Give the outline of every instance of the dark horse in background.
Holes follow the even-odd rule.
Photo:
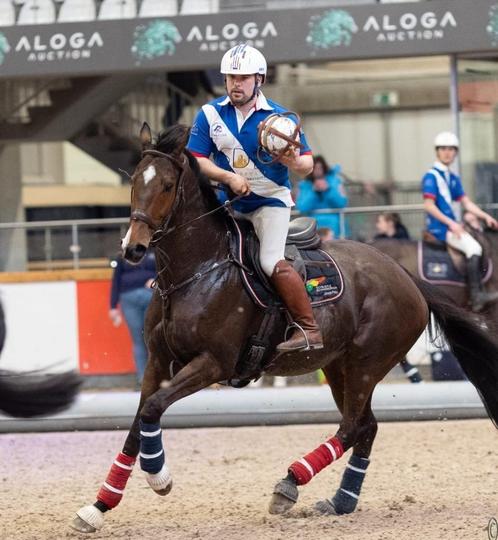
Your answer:
[[[74,401],[81,383],[80,377],[73,371],[52,375],[37,373],[28,373],[16,372],[0,369],[0,411],[14,417],[31,417],[50,414],[61,411],[69,406]],[[0,301],[0,354],[3,349],[6,337],[6,329],[5,314]]]
[[[150,131],[146,123],[141,131],[143,155],[132,177],[131,216],[130,227],[123,241],[125,257],[132,262],[140,261],[150,244],[154,244],[158,269],[157,288],[147,315],[146,338],[149,354],[137,414],[126,440],[93,504],[79,509],[71,526],[82,532],[93,532],[103,526],[104,513],[119,503],[137,457],[151,487],[160,495],[168,494],[173,484],[164,457],[160,420],[166,409],[178,400],[218,382],[234,379],[240,352],[249,337],[257,332],[265,312],[254,303],[242,284],[238,265],[227,243],[229,215],[219,204],[211,185],[200,173],[196,160],[185,148],[189,130],[181,126],[172,126],[153,146]],[[332,499],[320,501],[316,506],[317,511],[327,514],[345,514],[355,510],[377,430],[377,422],[371,408],[372,394],[377,384],[406,354],[426,326],[431,312],[451,345],[469,379],[478,389],[493,421],[498,422],[498,345],[466,312],[456,307],[433,287],[412,277],[390,258],[370,246],[352,241],[337,241],[330,249],[344,276],[345,291],[339,302],[315,308],[315,314],[324,335],[324,350],[277,355],[274,348],[282,339],[287,323],[283,315],[276,321],[271,344],[273,354],[265,369],[267,374],[285,376],[298,375],[323,369],[342,418],[336,434],[303,458],[291,464],[286,477],[275,485],[269,511],[281,514],[292,507],[298,498],[298,486],[306,483],[322,469],[351,449],[352,453],[339,489]]]
[[[421,277],[419,273],[418,249],[419,245],[418,241],[383,239],[372,241],[372,245],[395,260],[414,275]],[[482,233],[467,226],[466,230],[483,246],[483,259],[491,262],[492,273],[485,285],[487,291],[498,291],[498,231],[486,228]],[[471,307],[468,287],[464,286],[436,284],[436,287],[448,295],[458,306],[471,311]],[[494,333],[498,333],[498,302],[493,302],[474,316],[481,318]],[[454,249],[452,252],[456,267],[464,274],[465,272],[464,255]]]

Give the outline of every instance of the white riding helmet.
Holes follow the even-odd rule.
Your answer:
[[[436,148],[441,147],[450,147],[459,148],[459,142],[458,138],[454,133],[450,132],[440,132],[436,137],[434,141],[434,145]]]
[[[258,74],[262,76],[264,82],[267,71],[267,63],[265,58],[261,52],[253,47],[246,44],[241,44],[232,48],[225,53],[221,62],[220,70],[221,74],[244,75]]]

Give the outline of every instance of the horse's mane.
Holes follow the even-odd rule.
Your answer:
[[[185,148],[190,132],[190,128],[180,124],[175,124],[164,131],[160,132],[156,140],[155,149],[166,154],[171,154],[178,151],[179,146],[184,148],[184,152],[188,160],[189,166],[197,180],[203,196],[207,203],[210,211],[221,205],[219,201],[208,177],[201,172],[196,158]],[[223,211],[219,213],[223,216]]]

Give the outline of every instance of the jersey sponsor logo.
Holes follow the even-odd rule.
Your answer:
[[[239,168],[244,168],[248,166],[250,161],[248,156],[245,151],[241,148],[234,148],[233,151],[233,163],[234,167]]]
[[[211,137],[215,142],[220,140],[221,139],[225,139],[228,135],[227,131],[225,127],[222,123],[216,122],[210,126],[210,135]]]

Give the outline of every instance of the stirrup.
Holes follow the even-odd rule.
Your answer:
[[[307,334],[303,327],[296,322],[294,320],[288,324],[284,334],[284,341],[280,343],[277,347],[278,351],[283,353],[290,352],[304,352],[314,350],[318,350],[323,348],[323,342],[316,345],[310,344]],[[279,349],[279,347],[289,341],[288,335],[289,331],[294,328],[298,329],[302,334],[304,338],[305,342],[305,346],[289,349]]]

